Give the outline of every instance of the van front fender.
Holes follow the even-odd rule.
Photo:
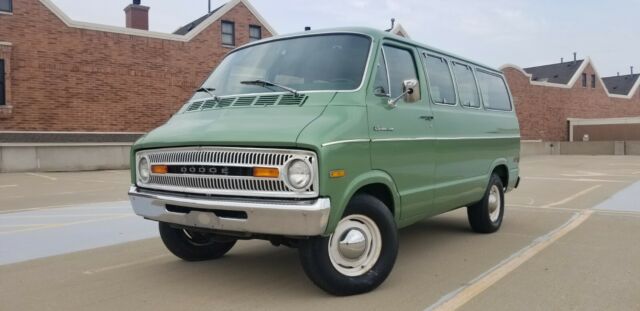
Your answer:
[[[393,198],[393,206],[389,206],[389,207],[394,215],[394,218],[397,224],[400,218],[401,204],[399,193],[393,180],[386,172],[378,170],[373,170],[362,174],[352,179],[345,189],[341,192],[341,196],[331,198],[331,211],[325,234],[326,235],[330,235],[334,230],[343,215],[350,200],[359,190],[368,185],[377,184],[382,184],[388,188]]]

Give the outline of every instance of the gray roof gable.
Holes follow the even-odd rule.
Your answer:
[[[225,6],[223,5],[222,5],[209,13],[185,25],[177,29],[173,34],[180,35],[185,35],[200,24],[205,21],[208,17],[212,15],[223,7]]]
[[[640,74],[632,74],[634,75],[629,74],[629,75],[616,76],[606,77],[602,78],[602,79],[610,94],[628,95],[631,90],[636,83],[640,76]]]
[[[532,75],[532,81],[546,82],[550,83],[563,84],[568,84],[582,64],[585,60],[575,60],[577,61],[572,61],[547,65],[540,66],[534,67],[524,68],[524,71]]]

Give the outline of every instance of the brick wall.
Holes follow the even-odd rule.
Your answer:
[[[249,25],[261,25],[263,37],[272,36],[243,3],[239,3],[221,18],[188,42],[162,39],[69,27],[38,0],[16,0],[13,7],[13,15],[0,15],[0,42],[10,42],[10,93],[11,110],[5,106],[0,113],[0,131],[75,131],[98,132],[142,132],[147,131],[163,123],[185,102],[230,49],[221,45],[220,20],[234,21],[236,25],[236,43],[241,46],[249,41]],[[6,53],[4,46],[0,53]]]
[[[640,116],[640,90],[630,99],[613,98],[608,96],[602,84],[598,81],[595,88],[591,88],[591,74],[596,74],[590,63],[583,72],[587,74],[588,78],[587,88],[583,88],[580,77],[572,88],[564,88],[534,85],[530,83],[529,77],[524,75],[521,71],[510,67],[503,69],[513,96],[520,125],[522,139],[527,140],[564,141],[568,140],[568,118],[606,118]]]

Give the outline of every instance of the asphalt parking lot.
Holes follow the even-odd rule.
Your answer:
[[[0,310],[7,310],[330,310],[568,310],[640,310],[640,157],[588,156],[545,156],[522,159],[521,187],[506,196],[507,208],[502,229],[497,234],[479,235],[469,230],[465,211],[461,209],[419,223],[401,231],[399,256],[392,274],[380,288],[369,294],[343,298],[329,296],[317,288],[306,278],[298,261],[296,250],[273,246],[263,241],[242,241],[222,260],[196,263],[183,262],[168,253],[157,236],[155,224],[134,216],[126,200],[129,179],[126,171],[72,173],[0,174]]]

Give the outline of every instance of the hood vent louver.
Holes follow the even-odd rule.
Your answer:
[[[218,104],[217,106],[218,108],[222,108],[227,107],[232,105],[232,104],[236,99],[237,98],[229,97],[231,98],[226,98],[220,99]]]
[[[241,97],[237,99],[237,100],[234,104],[234,106],[249,106],[254,103],[255,97]]]
[[[278,104],[279,105],[296,105],[300,106],[301,105],[305,102],[307,97],[305,96],[297,96],[292,94],[290,95],[283,95],[280,100]]]
[[[201,107],[203,103],[202,101],[198,101],[193,103],[188,107],[186,111],[188,112],[193,111],[199,110]]]
[[[280,96],[276,95],[270,95],[266,96],[260,96],[256,102],[255,105],[258,106],[267,106],[274,105],[277,101]]]
[[[211,109],[215,107],[217,103],[217,101],[213,100],[207,100],[202,106],[202,110],[204,110]]]
[[[308,98],[308,96],[304,95],[297,96],[292,94],[285,94],[283,95],[265,95],[261,96],[227,97],[216,100],[211,99],[204,101],[199,101],[191,103],[187,108],[185,112],[191,112],[230,107],[249,107],[284,106],[302,106]]]

